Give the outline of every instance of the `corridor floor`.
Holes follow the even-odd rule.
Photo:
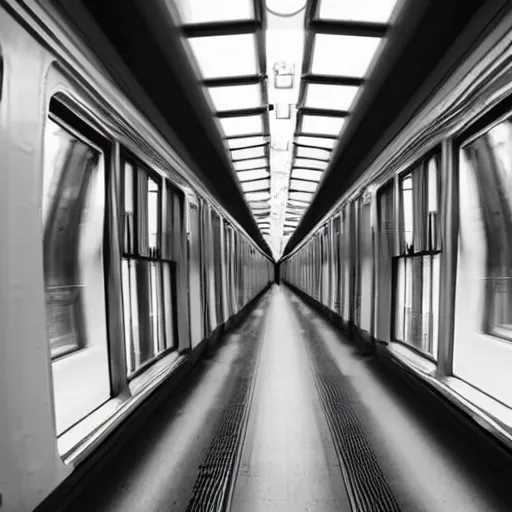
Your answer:
[[[118,457],[89,480],[68,511],[135,512],[221,510],[237,512],[328,512],[332,511],[439,512],[499,512],[512,510],[512,495],[490,465],[446,418],[418,399],[418,394],[386,369],[377,358],[361,356],[350,341],[288,288],[275,285],[261,298],[245,320],[221,340],[213,356],[202,359],[152,415],[148,417]],[[218,449],[228,445],[225,454]]]

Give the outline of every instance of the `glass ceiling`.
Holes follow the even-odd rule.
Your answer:
[[[277,258],[308,207],[324,173],[329,167],[335,149],[357,105],[361,90],[371,78],[371,70],[380,46],[385,39],[397,0],[318,0],[315,11],[308,9],[306,0],[175,0],[185,35],[192,50],[203,87],[216,117],[235,173],[257,223]]]

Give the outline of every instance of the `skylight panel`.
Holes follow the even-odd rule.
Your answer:
[[[317,171],[306,169],[293,169],[291,175],[292,178],[302,179],[316,181],[318,182],[321,179],[322,173],[321,171]]]
[[[318,17],[322,19],[349,21],[371,22],[384,23],[388,22],[391,16],[396,0],[320,0],[319,13]]]
[[[250,192],[260,190],[266,190],[270,188],[270,180],[268,179],[262,179],[262,180],[243,182],[241,184],[242,190],[245,192]]]
[[[323,170],[327,167],[327,162],[324,162],[315,160],[300,158],[296,158],[294,163],[294,167],[310,168]]]
[[[220,118],[220,122],[225,134],[227,137],[246,134],[262,132],[263,128],[263,123],[262,116],[258,115],[251,115],[253,116],[233,117]]]
[[[260,107],[262,103],[261,85],[257,84],[251,84],[247,85],[240,85],[217,87],[209,87],[208,90],[212,99],[216,111],[236,110]]]
[[[257,158],[265,156],[265,146],[260,146],[258,147],[250,148],[232,151],[232,159],[237,160],[249,158]]]
[[[290,199],[295,200],[310,202],[314,194],[307,192],[295,192],[293,191],[289,193],[289,195]]]
[[[323,34],[316,34],[313,48],[312,67],[312,73],[316,74],[337,75],[341,76],[360,77],[364,76],[382,38],[375,37]]]
[[[175,0],[183,24],[241,20],[254,19],[254,5],[252,0],[224,0],[217,2],[210,0]]]
[[[330,151],[319,149],[304,147],[298,146],[297,149],[296,156],[299,158],[309,158],[322,159],[327,161],[330,159],[331,153]]]
[[[266,192],[261,191],[263,192],[249,192],[245,194],[246,200],[249,201],[258,201],[269,200],[270,198],[270,192],[264,191]]]
[[[304,181],[293,179],[290,182],[290,190],[294,190],[308,192],[313,192],[315,191],[317,187],[317,183],[316,183],[309,181]]]
[[[204,79],[250,75],[256,75],[258,70],[257,63],[256,39],[253,34],[241,34],[236,35],[228,35],[188,38],[194,53]]]
[[[257,213],[270,212],[270,208],[269,204],[265,201],[252,200],[248,200],[249,204],[249,205],[255,214]]]
[[[261,144],[266,142],[266,139],[262,136],[255,136],[253,137],[244,137],[232,139],[226,141],[230,149],[242,148],[256,145]]]
[[[302,132],[332,135],[337,136],[341,130],[345,119],[338,117],[334,117],[311,115],[302,115]]]
[[[328,109],[348,111],[359,88],[356,86],[334,85],[309,83],[306,86],[306,92],[304,105],[311,108]]]
[[[269,177],[269,172],[264,169],[258,169],[254,170],[250,170],[241,172],[237,172],[238,179],[242,182],[245,181]]]
[[[310,146],[326,148],[330,149],[334,148],[337,141],[336,139],[321,138],[317,137],[303,136],[299,135],[296,140],[297,143],[306,145]]]
[[[250,169],[256,169],[265,167],[269,164],[266,158],[257,158],[255,159],[246,160],[239,162],[233,162],[233,165],[236,171],[240,171]]]

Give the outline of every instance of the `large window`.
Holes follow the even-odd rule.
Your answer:
[[[57,434],[62,433],[108,399],[110,395],[103,251],[103,244],[106,198],[105,150],[83,134],[92,131],[54,100],[51,105],[66,115],[67,122],[53,114],[47,119],[44,142],[43,187],[42,196],[43,257],[48,337],[52,362]]]
[[[440,240],[439,235],[439,158],[437,154],[423,160],[411,170],[399,178],[399,247],[396,268],[394,335],[396,339],[436,358],[437,354],[437,346],[439,307]]]
[[[460,227],[458,243],[453,366],[453,373],[506,404],[512,408],[511,366],[512,362],[512,230],[512,121],[509,117],[468,140],[459,150],[459,223]]]
[[[512,179],[512,134],[511,123],[509,120],[495,126],[462,149],[462,157],[467,171],[461,175],[461,194],[467,194],[468,173],[474,174],[480,212],[485,234],[485,244],[487,251],[485,266],[486,281],[485,292],[486,296],[482,320],[483,331],[503,338],[512,339]],[[466,197],[461,197],[461,206],[467,205]],[[463,210],[463,220],[467,220],[467,212]]]
[[[152,173],[135,159],[128,158],[124,161],[123,172],[124,205],[123,226],[124,231],[122,271],[126,354],[128,375],[132,375],[140,370],[157,357],[176,346],[175,319],[175,264],[173,256],[175,229],[175,217],[178,213],[176,207],[177,197],[171,186],[159,176]]]

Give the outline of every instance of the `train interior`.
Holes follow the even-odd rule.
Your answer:
[[[8,512],[306,511],[323,512],[504,512],[512,510],[512,6],[505,0],[111,0],[0,0],[0,437],[0,510]]]

